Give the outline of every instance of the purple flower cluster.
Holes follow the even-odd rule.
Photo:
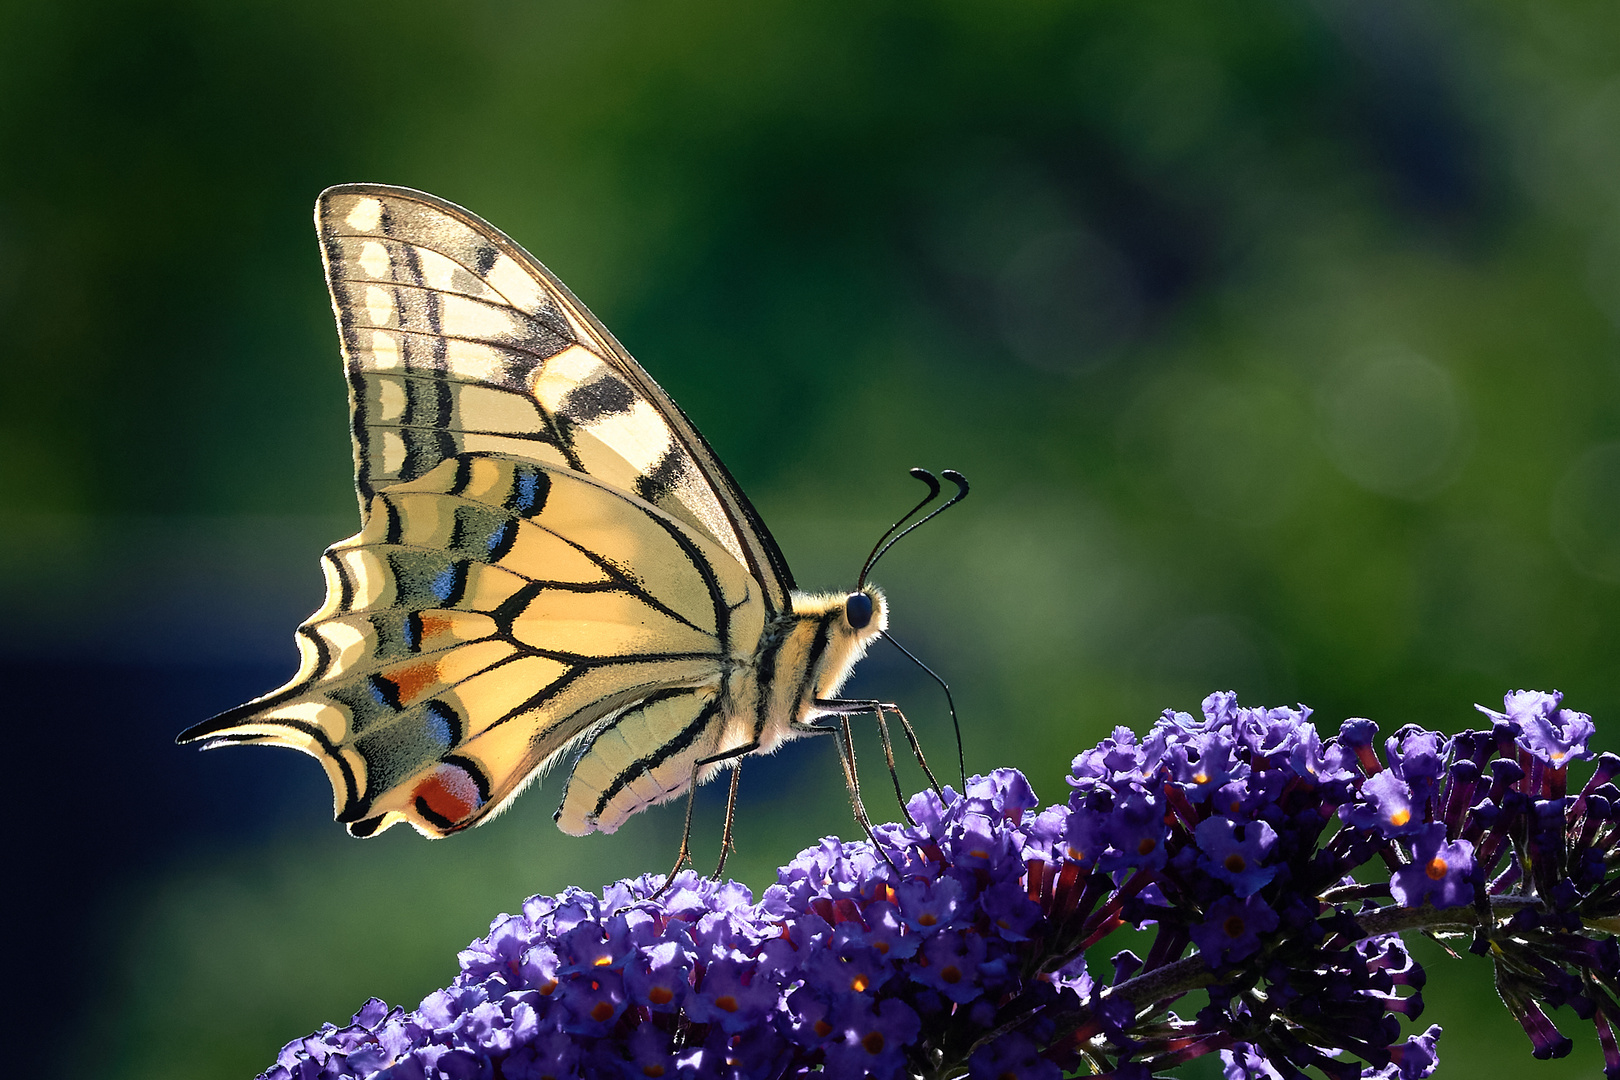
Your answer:
[[[1618,758],[1604,754],[1578,795],[1566,794],[1568,763],[1589,758],[1590,718],[1561,708],[1557,694],[1509,695],[1490,728],[1449,737],[1405,726],[1375,750],[1373,723],[1352,719],[1324,743],[1303,710],[1241,708],[1231,693],[1210,695],[1199,717],[1167,711],[1143,738],[1123,728],[1073,761],[1069,802],[1041,809],[1023,775],[1009,769],[909,801],[910,823],[876,828],[879,846],[828,839],[798,855],[756,904],[745,887],[682,874],[662,892],[663,878],[643,876],[603,890],[533,898],[460,955],[461,974],[410,1013],[372,1000],[343,1028],[330,1026],[286,1046],[266,1080],[362,1077],[395,1080],[522,1080],[950,1076],[989,1080],[1050,1080],[1081,1071],[1138,1080],[1218,1050],[1229,1080],[1303,1076],[1308,1067],[1331,1079],[1427,1077],[1436,1065],[1437,1027],[1402,1038],[1402,1024],[1420,1017],[1424,973],[1401,944],[1401,930],[1472,936],[1474,952],[1493,957],[1497,987],[1541,1058],[1569,1051],[1546,1011],[1564,1005],[1595,1024],[1611,1079],[1620,1077],[1614,1023],[1620,1016],[1620,880]],[[1105,963],[1087,953],[1124,925],[1154,932],[1145,958],[1124,950]],[[1208,1000],[1185,1020],[1170,1008],[1194,989]]]

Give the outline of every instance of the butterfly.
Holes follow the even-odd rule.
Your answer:
[[[892,704],[836,697],[855,664],[888,626],[888,603],[865,574],[941,487],[921,469],[930,494],[882,537],[849,593],[800,593],[778,546],[745,495],[685,414],[558,279],[505,234],[459,206],[409,188],[349,183],[322,192],[314,213],[347,373],[361,531],[322,554],[326,600],[295,632],[302,665],[285,686],[182,732],[179,742],[291,746],[319,759],[333,788],[336,819],[362,838],[403,822],[434,838],[485,822],[550,767],[570,763],[556,823],[564,833],[614,832],[628,817],[733,769],[722,860],[729,845],[741,759],[809,734],[836,734],[855,813],[870,833],[859,795],[848,716],[875,711],[893,773],[884,709],[895,711],[920,762],[923,756],[909,724]],[[936,514],[967,495],[967,481],[947,470],[958,491]]]

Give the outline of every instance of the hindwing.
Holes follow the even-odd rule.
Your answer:
[[[740,642],[750,649],[763,632],[764,609],[754,579],[712,539],[635,496],[558,466],[487,454],[462,454],[374,494],[364,530],[324,553],[328,600],[297,632],[302,669],[285,687],[185,733],[217,744],[267,742],[299,748],[321,759],[335,790],[337,819],[364,836],[402,820],[433,836],[471,826],[494,812],[574,744],[580,748],[558,823],[572,833],[613,828],[635,810],[684,790],[694,761],[717,739],[727,662]]]

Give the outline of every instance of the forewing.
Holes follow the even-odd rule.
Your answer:
[[[488,454],[460,454],[373,492],[363,532],[330,547],[322,558],[328,586],[326,604],[298,629],[302,669],[287,686],[185,732],[181,740],[207,738],[210,745],[262,742],[294,747],[320,758],[333,785],[337,818],[362,836],[406,820],[426,835],[444,835],[484,820],[581,739],[588,750],[606,733],[635,731],[645,744],[622,764],[656,757],[612,791],[672,784],[655,740],[677,741],[677,755],[704,741],[736,642],[752,645],[763,631],[765,609],[756,579],[709,536],[627,492],[555,464]],[[559,821],[570,832],[596,828],[595,813]]]
[[[768,610],[785,610],[793,583],[780,552],[745,496],[684,414],[577,299],[545,267],[497,229],[462,208],[408,188],[346,184],[326,190],[317,201],[316,218],[350,383],[357,484],[363,519],[373,495],[419,478],[453,456],[470,451],[504,453],[583,472],[616,489],[634,493],[715,541],[761,583]]]

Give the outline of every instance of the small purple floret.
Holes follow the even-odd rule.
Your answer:
[[[1220,966],[1239,961],[1257,952],[1261,945],[1261,935],[1277,928],[1279,921],[1278,913],[1257,896],[1241,898],[1226,895],[1212,904],[1204,921],[1190,930],[1191,938],[1212,966]]]
[[[1473,903],[1474,892],[1471,880],[1474,870],[1473,844],[1466,840],[1447,842],[1444,824],[1431,824],[1412,839],[1411,863],[1395,871],[1391,879],[1391,891],[1396,901],[1405,907],[1416,907],[1428,902],[1439,908],[1462,906]]]
[[[1264,821],[1240,823],[1222,816],[1215,816],[1202,821],[1193,832],[1202,856],[1198,863],[1203,869],[1231,885],[1237,897],[1248,897],[1275,878],[1278,867],[1263,865],[1266,856],[1276,844],[1277,832]]]

